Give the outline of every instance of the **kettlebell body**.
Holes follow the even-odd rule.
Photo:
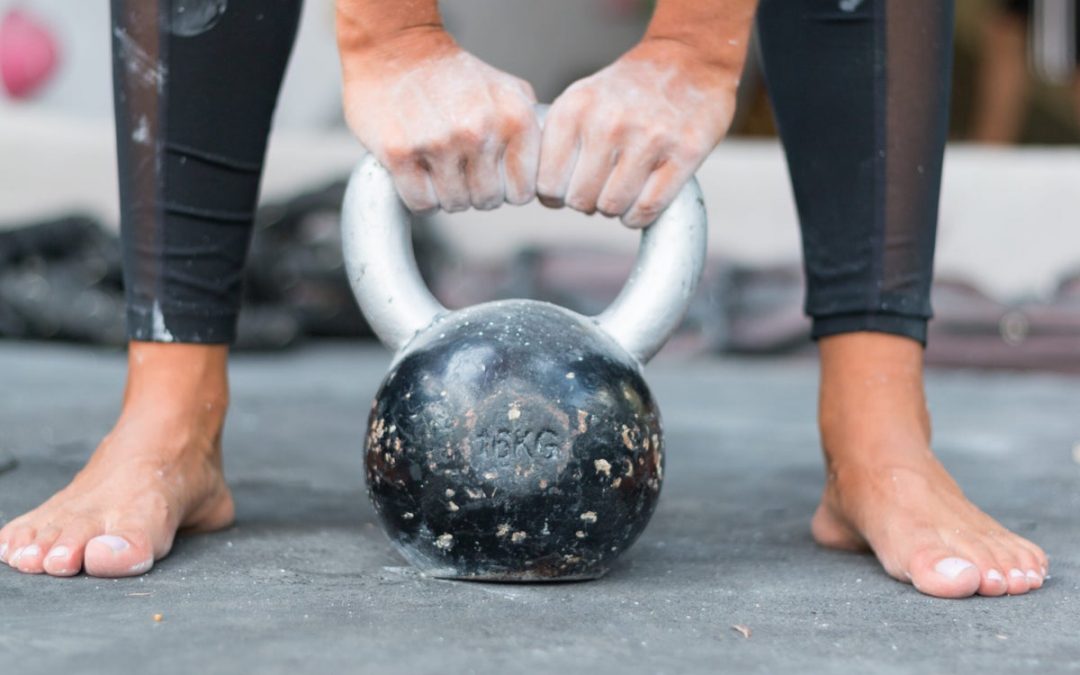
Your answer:
[[[443,315],[408,344],[379,388],[369,419],[366,462],[368,490],[384,528],[410,563],[439,577],[516,581],[595,578],[607,571],[609,563],[640,536],[656,505],[664,472],[660,416],[637,361],[591,320],[551,304],[528,300],[510,300],[484,304]]]

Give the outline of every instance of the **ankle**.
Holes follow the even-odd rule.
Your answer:
[[[864,446],[928,445],[931,431],[930,419],[923,386],[921,345],[911,340],[881,333],[854,333],[823,338],[820,343],[821,365],[819,403],[819,426],[827,453],[841,453],[851,449],[857,452],[870,451]]]
[[[219,429],[223,425],[229,402],[227,367],[228,347],[223,345],[203,345],[132,342],[129,351],[129,368],[122,415],[148,416],[159,419],[177,419],[211,429]]]

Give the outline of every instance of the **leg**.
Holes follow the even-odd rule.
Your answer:
[[[1018,138],[1022,128],[1028,95],[1029,79],[1027,60],[1027,3],[1010,2],[1007,7],[997,7],[991,13],[983,32],[977,83],[975,110],[976,117],[973,122],[972,140],[985,143],[1014,143]]]
[[[827,471],[825,494],[811,526],[818,543],[835,548],[872,550],[890,575],[934,596],[951,597],[1021,593],[1041,585],[1048,561],[1041,549],[1006,530],[968,502],[930,450],[930,425],[922,384],[922,347],[930,314],[929,295],[946,120],[951,47],[951,4],[934,0],[871,0],[838,4],[811,0],[763,0],[759,19],[764,60],[778,123],[785,144],[801,222],[808,287],[807,306],[821,350],[820,424]]]
[[[223,478],[220,441],[228,399],[226,361],[239,307],[241,277],[249,241],[270,120],[298,22],[300,0],[231,4],[222,12],[187,3],[183,13],[169,0],[113,0],[114,81],[122,209],[122,231],[130,342],[127,386],[119,421],[72,483],[38,508],[10,522],[0,532],[0,559],[23,572],[67,576],[84,569],[89,574],[114,577],[143,573],[170,551],[177,529],[215,530],[231,523],[234,505]]]

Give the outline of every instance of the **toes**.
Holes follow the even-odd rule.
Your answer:
[[[58,529],[54,527],[48,527],[38,532],[33,542],[22,548],[17,560],[12,565],[21,572],[31,574],[40,574],[44,572],[43,563],[46,553],[51,547],[59,533]]]
[[[1003,573],[995,567],[991,567],[983,573],[982,580],[978,592],[981,595],[994,597],[1006,594],[1008,590],[1008,583]]]
[[[83,559],[85,547],[89,540],[101,533],[101,527],[89,520],[76,520],[66,526],[48,551],[43,562],[44,571],[48,574],[54,576],[72,576],[78,574],[83,566]]]
[[[1036,565],[1034,569],[1045,579],[1049,574],[1049,560],[1047,555],[1042,548],[1026,539],[1018,536],[1016,538],[1022,548],[1032,555]]]
[[[965,543],[953,557],[972,562],[976,567],[980,575],[980,582],[977,593],[984,596],[1002,596],[1008,591],[1008,584],[1002,568],[995,550],[978,540],[974,540]]]
[[[1030,588],[1029,582],[1026,573],[1018,567],[1009,568],[1007,575],[1008,591],[1009,595],[1020,595],[1026,593]]]
[[[1004,574],[1007,588],[1006,592],[1010,595],[1018,595],[1026,593],[1030,588],[1030,583],[1026,571],[1026,567],[1020,555],[1021,551],[1010,541],[1004,541],[995,546],[995,551],[998,569],[1002,570]]]
[[[1008,595],[1020,595],[1042,586],[1043,580],[1040,561],[1033,553],[1019,543],[1018,537],[1013,540],[1008,539],[998,544],[996,553],[999,566],[1005,573]]]
[[[27,526],[18,526],[12,530],[7,542],[9,547],[5,553],[7,564],[13,568],[18,569],[18,565],[19,561],[26,551],[33,543],[36,532],[34,528]],[[29,551],[33,555],[33,548]]]
[[[41,562],[44,553],[38,544],[34,543],[23,547],[19,548],[13,558],[11,565],[21,572],[29,574],[38,574],[42,573]]]
[[[1017,552],[1017,558],[1020,563],[1020,567],[1024,572],[1030,591],[1039,588],[1043,585],[1043,575],[1041,572],[1041,564],[1033,553],[1025,548]]]
[[[1029,591],[1033,591],[1042,587],[1042,573],[1040,569],[1041,566],[1037,558],[1025,549],[1015,555],[1018,562],[1020,560],[1020,567],[1024,572],[1024,576],[1027,581],[1027,587]]]
[[[52,576],[72,576],[78,573],[81,568],[81,563],[69,545],[59,544],[54,546],[49,550],[42,563],[42,567],[44,572]]]
[[[909,574],[916,589],[928,595],[944,598],[961,598],[973,595],[981,588],[983,576],[979,571],[979,567],[971,560],[957,556],[946,548],[932,548],[915,555],[909,567]]]
[[[141,575],[150,570],[154,562],[153,549],[148,537],[142,532],[120,531],[95,537],[88,542],[85,548],[83,567],[88,575],[113,578]]]

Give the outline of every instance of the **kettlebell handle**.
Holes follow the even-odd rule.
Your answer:
[[[344,258],[349,282],[369,325],[386,346],[398,353],[413,337],[448,310],[431,293],[420,276],[411,242],[411,214],[398,196],[390,174],[369,154],[354,168],[345,193],[342,216]],[[647,362],[676,330],[686,312],[702,273],[706,249],[707,222],[703,198],[696,179],[691,178],[672,203],[653,224],[643,230],[635,267],[621,292],[609,307],[594,318],[600,327],[641,363]]]

